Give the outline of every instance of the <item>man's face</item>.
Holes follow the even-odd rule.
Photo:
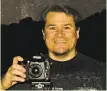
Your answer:
[[[46,21],[44,33],[43,36],[44,34],[44,39],[46,44],[49,51],[49,53],[54,53],[60,55],[70,52],[73,52],[71,51],[75,50],[76,43],[78,38],[79,38],[79,29],[77,32],[76,29],[75,24],[73,18],[73,16],[69,16],[64,13],[56,12],[49,12],[46,17]]]

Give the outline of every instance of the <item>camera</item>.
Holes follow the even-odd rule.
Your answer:
[[[50,60],[41,53],[36,53],[36,55],[31,57],[31,58],[26,59],[22,62],[24,63],[18,63],[22,65],[26,68],[26,81],[31,82],[32,86],[32,89],[38,89],[38,90],[46,88],[44,89],[50,89],[51,85],[50,78]]]

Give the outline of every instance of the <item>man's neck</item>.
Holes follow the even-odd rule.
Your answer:
[[[49,52],[49,57],[54,60],[57,61],[61,61],[62,62],[67,61],[74,58],[76,56],[77,52],[76,51],[72,51],[72,52],[67,53],[69,54],[61,55],[57,56],[51,52]]]

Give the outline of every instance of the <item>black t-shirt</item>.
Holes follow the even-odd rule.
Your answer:
[[[77,54],[73,59],[63,62],[56,61],[49,58],[50,59],[52,63],[51,68],[51,81],[53,84],[53,88],[56,90],[106,90],[106,67],[105,63],[98,61],[95,60],[91,58],[80,53],[77,53]],[[23,82],[25,83],[19,83],[10,88],[9,90],[31,90],[32,88],[31,89],[31,84],[29,83]]]

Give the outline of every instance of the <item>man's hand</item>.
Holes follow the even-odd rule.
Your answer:
[[[4,76],[1,81],[1,85],[0,83],[1,87],[0,85],[1,89],[0,87],[1,90],[5,90],[9,88],[19,82],[24,82],[26,77],[26,73],[25,75],[26,69],[24,67],[18,64],[18,61],[23,61],[23,58],[19,56],[17,56],[13,58],[13,63],[11,67],[10,66],[7,72]]]

